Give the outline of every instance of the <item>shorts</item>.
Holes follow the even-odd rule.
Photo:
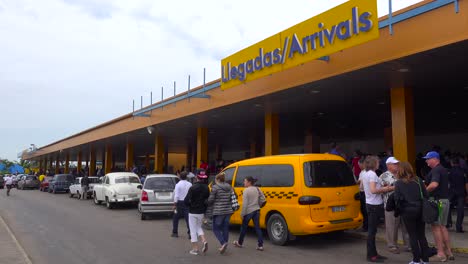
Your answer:
[[[9,191],[12,187],[12,185],[6,185],[6,187]]]
[[[450,204],[449,199],[439,199],[438,202],[438,206],[439,212],[438,221],[434,222],[433,225],[437,225],[446,226],[448,222],[448,218],[450,211]]]

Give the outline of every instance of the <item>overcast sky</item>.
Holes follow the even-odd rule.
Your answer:
[[[297,0],[288,2],[276,0],[239,0],[235,1],[211,0],[181,0],[177,1],[153,0],[0,0],[0,109],[1,113],[0,132],[0,157],[16,161],[19,151],[28,148],[32,142],[39,147],[43,146],[128,113],[132,111],[132,99],[140,108],[140,96],[144,95],[144,105],[150,104],[150,92],[153,91],[153,102],[161,100],[161,87],[165,87],[165,99],[173,93],[173,81],[177,82],[177,93],[187,90],[187,77],[190,73],[192,88],[203,83],[203,67],[206,67],[207,82],[220,77],[220,59],[344,2],[346,0]],[[393,9],[398,10],[420,0],[393,0]],[[380,17],[388,13],[388,0],[378,0]]]

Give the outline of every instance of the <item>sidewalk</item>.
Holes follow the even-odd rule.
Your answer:
[[[450,241],[451,239],[452,251],[455,253],[459,253],[468,254],[468,209],[465,207],[465,215],[463,224],[463,228],[465,231],[465,233],[455,233],[455,227],[450,228],[449,231]],[[376,238],[379,241],[386,241],[385,236],[385,228],[383,225],[378,227],[378,232]],[[426,225],[426,236],[428,241],[430,245],[434,246],[434,240],[430,226],[431,225]],[[367,239],[367,232],[362,232],[358,230],[350,230],[346,231],[354,236],[361,238]],[[456,221],[456,212],[452,212],[452,220]],[[399,244],[403,244],[401,237],[401,232],[399,232]],[[454,222],[453,225],[456,223]]]
[[[16,264],[32,264],[32,263],[27,256],[23,249],[20,245],[7,225],[2,217],[0,215],[0,259],[1,263]]]

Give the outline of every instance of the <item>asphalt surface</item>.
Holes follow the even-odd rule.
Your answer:
[[[300,238],[283,247],[273,245],[266,239],[265,244],[265,252],[255,251],[256,241],[253,230],[249,230],[243,249],[235,248],[231,244],[224,256],[217,253],[218,244],[211,230],[205,230],[210,248],[205,256],[193,256],[189,254],[190,244],[185,234],[186,230],[184,223],[180,222],[179,230],[180,238],[170,238],[172,222],[169,216],[158,216],[142,222],[136,208],[128,206],[112,210],[93,204],[92,200],[84,201],[69,198],[67,194],[54,194],[43,193],[36,190],[19,190],[13,189],[10,197],[6,197],[6,192],[0,189],[0,213],[34,264],[88,263],[137,263],[141,264],[152,263],[302,263],[365,263],[366,242],[347,233],[338,233]],[[411,254],[407,253],[396,255],[387,252],[384,244],[379,242],[378,247],[381,254],[391,258],[384,263],[408,263],[411,259]],[[449,263],[468,263],[468,255],[456,255],[457,260]],[[237,238],[240,227],[231,227],[230,241]],[[0,258],[0,263],[6,263]]]

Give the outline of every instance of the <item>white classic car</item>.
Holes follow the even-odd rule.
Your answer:
[[[110,173],[101,178],[102,183],[94,185],[93,195],[95,204],[100,204],[103,202],[105,202],[107,208],[111,209],[118,203],[138,203],[141,195],[141,191],[138,187],[139,185],[141,189],[140,179],[136,174],[128,172],[118,172],[114,173]]]
[[[74,197],[76,195],[78,199],[80,199],[82,194],[81,195],[82,190],[81,185],[81,181],[82,177],[77,177],[79,178],[76,178],[74,183],[70,186],[70,198]],[[87,193],[88,197],[86,198],[90,198],[92,196],[93,192],[94,185],[98,184],[99,182],[99,177],[90,176],[89,178],[88,176],[89,182],[89,188]]]

